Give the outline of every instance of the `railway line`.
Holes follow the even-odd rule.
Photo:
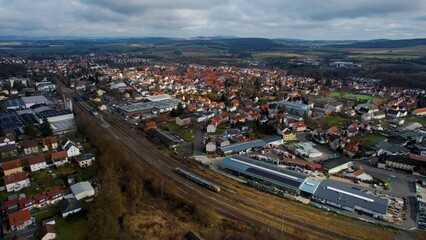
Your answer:
[[[278,236],[288,239],[292,239],[301,237],[292,233],[291,229],[302,229],[305,234],[311,239],[355,239],[343,234],[325,229],[303,221],[273,212],[261,206],[253,207],[253,205],[245,201],[235,201],[235,197],[232,192],[224,190],[221,194],[212,192],[207,189],[195,184],[189,180],[177,175],[173,170],[177,167],[185,167],[183,164],[163,155],[157,148],[140,136],[136,134],[120,121],[102,113],[98,116],[91,115],[92,108],[85,102],[77,102],[77,106],[87,114],[119,141],[120,141],[131,150],[142,168],[152,167],[160,171],[173,181],[179,194],[184,197],[193,197],[203,201],[213,207],[220,213],[225,216],[231,217],[268,230]]]

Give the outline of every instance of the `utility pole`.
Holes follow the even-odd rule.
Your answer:
[[[281,229],[280,235],[280,239],[282,239],[282,236],[284,224],[284,219],[285,209],[283,208],[282,220]]]

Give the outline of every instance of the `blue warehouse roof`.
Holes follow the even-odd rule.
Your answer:
[[[253,148],[265,146],[273,142],[279,141],[283,139],[282,138],[281,136],[275,135],[277,136],[270,136],[263,139],[258,139],[250,141],[237,143],[221,147],[219,148],[225,153],[233,152],[238,153],[236,152],[244,151],[248,149]]]
[[[298,191],[301,185],[307,178],[307,176],[298,172],[281,168],[267,163],[260,162],[248,157],[240,155],[236,155],[232,156],[228,156],[219,162],[219,166],[228,169],[268,182],[282,187],[294,189],[294,190]]]
[[[376,212],[385,215],[387,211],[388,203],[389,203],[387,199],[384,199],[368,194],[362,192],[358,189],[353,188],[338,182],[331,180],[323,180],[314,192],[314,196],[327,200],[327,201],[339,204],[355,209],[356,206]]]

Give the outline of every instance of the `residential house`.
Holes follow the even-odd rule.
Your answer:
[[[6,189],[7,192],[18,191],[19,191],[23,188],[30,186],[30,182],[25,172],[18,172],[20,173],[15,173],[4,177],[4,182]]]
[[[333,136],[338,136],[339,134],[339,130],[337,126],[333,126],[331,127],[327,130],[327,134]]]
[[[36,153],[39,153],[39,149],[38,142],[34,140],[26,140],[21,143],[23,144],[21,144],[25,154],[28,155]]]
[[[403,110],[395,109],[388,109],[386,113],[388,117],[395,118],[401,118],[407,116],[407,111]]]
[[[34,201],[35,199],[36,204],[36,208],[42,208],[42,207],[50,205],[50,201],[49,196],[45,193],[40,193],[33,196]]]
[[[296,140],[297,138],[296,139],[296,134],[291,131],[290,129],[286,128],[283,131],[282,129],[283,142],[287,142]]]
[[[413,116],[422,116],[426,115],[426,107],[422,108],[419,108],[414,110],[412,113]]]
[[[332,112],[337,113],[341,112],[343,108],[343,103],[337,102],[333,102],[325,105],[325,109],[326,109]]]
[[[365,172],[363,169],[358,169],[358,170],[351,172],[345,172],[344,175],[345,176],[352,179],[356,179],[363,182],[371,182],[373,179],[373,177]]]
[[[301,122],[295,122],[294,125],[293,129],[297,132],[302,132],[306,130],[307,128],[307,127],[303,121]]]
[[[239,122],[244,123],[246,121],[246,117],[244,115],[236,114],[238,115],[233,116],[230,118],[230,122],[231,124],[235,124]]]
[[[15,199],[8,200],[3,202],[3,209],[6,213],[13,212],[19,209],[19,198],[13,198]]]
[[[17,159],[15,160],[4,162],[1,164],[4,172],[4,175],[7,176],[12,174],[15,173],[23,172],[22,164],[20,159]]]
[[[27,196],[29,197],[20,198],[19,201],[19,206],[21,210],[32,210],[37,206],[36,203],[37,203],[35,199],[31,196]]]
[[[358,153],[359,149],[358,145],[355,143],[348,143],[348,145],[347,143],[343,149],[343,154],[344,154],[349,157],[352,158]]]
[[[80,182],[75,184],[70,187],[74,195],[77,200],[82,200],[80,199],[91,197],[95,195],[94,189],[90,183],[91,182],[85,181],[84,182]]]
[[[9,214],[8,216],[10,228],[13,231],[17,231],[25,229],[29,226],[33,224],[33,218],[32,218],[29,210],[24,210],[22,211],[21,211]]]
[[[378,156],[383,155],[405,155],[409,154],[409,150],[408,149],[397,144],[392,144],[387,141],[387,139],[379,139],[371,140],[369,143],[367,147],[373,150]]]
[[[211,141],[207,143],[206,146],[206,151],[207,153],[211,153],[216,151],[216,143],[213,141]]]
[[[144,130],[145,128],[145,132],[146,131],[152,128],[156,128],[157,126],[156,122],[154,121],[150,121],[146,122],[145,126]]]
[[[66,151],[68,157],[72,157],[80,155],[80,151],[79,149],[72,141],[68,140],[62,147],[62,149]]]
[[[58,144],[57,139],[56,137],[45,137],[47,138],[43,138],[39,141],[42,147],[42,151],[44,152],[56,150],[58,148]]]
[[[220,147],[222,147],[230,145],[230,140],[229,142],[228,138],[224,137],[220,137],[216,139],[216,145]]]
[[[216,132],[217,126],[217,125],[216,121],[212,121],[214,120],[210,121],[208,125],[207,126],[207,133],[212,133]]]
[[[51,205],[52,204],[54,204],[58,202],[64,198],[64,196],[62,192],[59,188],[57,188],[52,190],[51,190],[46,193],[48,196],[50,200]]]
[[[29,157],[29,163],[31,171],[32,172],[34,172],[43,169],[47,168],[49,166],[47,166],[44,154],[39,154],[41,155],[33,156]]]
[[[417,173],[421,170],[422,170],[426,169],[426,163],[425,159],[414,156],[416,155],[409,154],[411,155],[401,156],[380,156],[378,160],[378,168],[383,169],[392,170],[403,171],[411,173]]]
[[[51,224],[44,224],[41,228],[40,233],[39,235],[41,240],[52,240],[57,239],[57,236],[55,226]]]
[[[67,162],[68,164],[68,156],[66,151],[58,151],[60,152],[55,152],[51,153],[51,159],[55,166],[58,167],[65,165]]]
[[[7,136],[3,137],[0,137],[0,149],[1,157],[5,158],[6,157],[15,156],[18,154],[17,149],[16,143],[13,137],[11,136]]]
[[[76,157],[76,160],[78,164],[81,168],[86,167],[88,167],[94,164],[93,163],[95,160],[95,156],[91,153],[87,153],[89,154],[84,154]]]
[[[77,212],[81,211],[81,206],[79,201],[71,198],[72,199],[62,199],[59,203],[59,210],[61,213],[62,217],[66,217]]]
[[[176,124],[180,126],[184,126],[189,125],[191,124],[191,120],[192,114],[183,114],[183,115],[176,117],[175,120]]]

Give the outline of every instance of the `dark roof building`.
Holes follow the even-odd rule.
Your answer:
[[[335,158],[326,160],[322,162],[321,161],[322,167],[324,172],[331,174],[336,173],[342,170],[346,169],[352,165],[352,161],[350,158],[342,156],[342,157]]]
[[[331,180],[323,180],[320,184],[316,189],[312,197],[313,200],[333,206],[339,208],[349,211],[357,210],[368,214],[375,215],[382,217],[387,214],[387,208],[390,200],[380,198],[373,195],[367,194],[356,188]]]
[[[79,201],[75,199],[62,199],[59,203],[59,209],[63,217],[65,217],[81,210],[81,206]]]
[[[148,130],[147,131],[148,136],[162,143],[170,148],[176,147],[180,142],[181,144],[182,140],[168,132],[163,130],[159,128],[152,128]]]
[[[238,153],[242,151],[246,151],[253,148],[262,147],[267,146],[265,145],[276,143],[274,142],[281,143],[282,141],[282,136],[281,136],[275,135],[277,136],[270,136],[263,139],[257,139],[250,141],[237,143],[221,147],[220,146],[220,150],[225,154],[236,153]]]
[[[307,176],[301,173],[294,171],[278,167],[277,166],[255,160],[249,157],[240,155],[235,155],[226,157],[218,163],[219,167],[235,174],[241,175],[254,180],[263,182],[267,183],[296,194],[300,192],[299,188],[301,187],[303,182],[307,181]]]

